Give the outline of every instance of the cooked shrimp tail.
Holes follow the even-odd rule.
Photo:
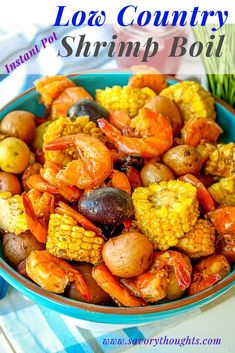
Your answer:
[[[117,188],[126,191],[130,196],[131,194],[131,186],[129,181],[125,173],[121,172],[117,170],[113,170],[111,174],[110,175],[110,181],[108,184],[109,186]]]
[[[76,187],[72,185],[68,185],[64,183],[61,181],[57,180],[57,175],[59,172],[63,167],[52,161],[47,161],[44,166],[45,167],[41,169],[41,174],[44,179],[49,183],[55,185],[58,189],[58,193],[64,197],[67,200],[71,202],[77,201],[80,197],[81,195],[81,191]]]
[[[75,286],[78,291],[87,301],[91,300],[91,295],[89,289],[85,280],[83,276],[79,271],[75,269],[67,263],[65,261],[62,266],[60,262],[58,262],[58,266],[59,264],[65,271],[68,275],[71,282],[73,282]],[[59,261],[63,261],[64,260],[58,259]]]
[[[27,186],[31,189],[36,189],[42,192],[48,192],[52,194],[54,194],[58,193],[58,190],[56,186],[51,184],[47,182],[42,178],[40,174],[36,174],[29,177],[26,182]]]
[[[28,195],[24,192],[22,195],[23,202],[27,224],[30,230],[35,237],[39,242],[46,243],[48,232],[48,228],[47,224],[46,219],[42,217],[40,220],[36,215],[31,201]]]
[[[141,306],[146,305],[145,301],[130,294],[128,290],[121,285],[117,277],[113,276],[111,272],[109,270],[104,263],[102,263],[97,265],[93,268],[92,275],[92,276],[99,286],[107,293],[111,296],[113,300],[119,304],[130,307]]]
[[[56,208],[56,212],[63,215],[64,214],[65,214],[72,217],[73,218],[86,229],[94,231],[97,235],[101,235],[102,233],[101,229],[96,226],[89,220],[81,214],[76,211],[72,208],[63,202],[61,200],[58,204],[59,207]]]
[[[127,112],[121,111],[110,111],[109,120],[110,123],[119,129],[121,129],[126,128],[130,126],[131,119]]]

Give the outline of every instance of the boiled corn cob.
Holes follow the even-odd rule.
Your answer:
[[[102,237],[98,237],[93,231],[87,230],[79,226],[76,221],[72,217],[65,215],[55,214],[51,214],[49,223],[48,236],[46,246],[47,251],[51,254],[57,257],[69,260],[83,261],[95,264],[101,259],[101,254],[104,242],[104,240]]]
[[[45,105],[46,109],[49,110],[53,102],[66,88],[73,87],[75,86],[74,82],[64,76],[52,76],[50,77],[44,77],[37,80],[34,83],[35,86],[37,91],[40,95],[40,102]]]
[[[4,192],[0,193],[0,229],[4,230],[5,232],[9,232],[14,233],[17,235],[27,230],[28,230],[28,228],[24,212],[24,208],[23,204],[22,197],[21,195],[17,195],[11,196],[13,195],[9,192]]]
[[[191,227],[195,224],[199,215],[197,195],[197,192],[195,187],[188,183],[181,181],[171,180],[153,184],[148,187],[140,187],[135,189],[132,196],[138,228],[153,242],[155,249],[165,250],[172,246],[174,246],[178,243],[178,239],[182,237],[184,233],[189,231]]]
[[[205,169],[206,174],[217,175],[215,176],[226,177],[234,177],[235,175],[235,143],[230,142],[232,143],[226,144],[218,144],[216,147],[215,151],[210,155],[209,159],[206,164]]]
[[[235,206],[235,175],[234,177],[224,178],[223,178],[218,182],[210,186],[208,189],[214,200],[220,205],[228,205]]]
[[[160,94],[162,96],[168,97],[176,102],[182,114],[184,121],[188,121],[189,119],[194,117],[205,118],[215,120],[216,116],[214,104],[214,99],[212,95],[207,91],[198,83],[191,81],[184,81],[168,87],[162,90]]]
[[[197,223],[181,238],[179,240],[176,246],[179,249],[185,252],[189,257],[194,259],[213,254],[215,251],[215,232],[214,228],[210,222],[202,219],[198,219]]]
[[[104,139],[103,135],[100,129],[96,126],[95,122],[90,121],[89,116],[83,116],[85,117],[80,117],[73,121],[66,117],[61,117],[50,124],[47,128],[45,133],[43,137],[44,145],[53,140],[60,137],[68,136],[73,134],[82,133],[89,134],[103,141]],[[62,151],[50,151],[46,150],[44,151],[46,160],[53,161],[65,166],[72,160],[78,158],[78,154],[75,147],[71,147],[66,149]]]
[[[131,117],[136,116],[140,108],[142,108],[149,99],[157,95],[154,91],[147,87],[141,88],[136,88],[129,86],[123,86],[125,87],[118,86],[114,86],[111,88],[107,87],[103,90],[100,89],[96,90],[96,100],[98,104],[99,104],[108,110],[119,110],[127,112]]]

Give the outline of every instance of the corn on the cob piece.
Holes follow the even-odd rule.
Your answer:
[[[168,97],[176,102],[182,114],[184,121],[188,121],[189,119],[194,117],[205,118],[215,120],[216,116],[214,104],[214,99],[212,95],[207,91],[198,83],[191,81],[184,81],[168,87],[162,90],[160,94],[162,96]]]
[[[40,100],[42,104],[44,104],[47,110],[50,109],[51,106],[53,102],[66,88],[73,87],[75,86],[74,82],[64,76],[51,76],[49,77],[44,77],[37,80],[34,83],[35,86],[37,91],[40,95]]]
[[[21,195],[17,195],[11,196],[13,195],[9,192],[4,192],[0,193],[0,229],[2,229],[6,232],[9,232],[14,233],[17,235],[27,230],[28,230],[28,228],[24,212],[24,208],[22,199]]]
[[[194,259],[202,257],[212,255],[215,251],[215,229],[209,221],[201,219],[198,219],[197,223],[181,238],[179,240],[176,246],[179,249],[185,252],[189,257]]]
[[[129,86],[123,86],[125,87],[118,86],[114,86],[111,88],[107,87],[103,90],[100,89],[96,90],[96,100],[98,104],[99,104],[108,110],[119,110],[127,112],[131,117],[136,116],[140,108],[142,108],[149,99],[157,95],[154,91],[147,87],[141,88],[136,88]]]
[[[103,141],[104,141],[103,135],[100,129],[96,126],[95,122],[91,121],[88,116],[83,116],[85,117],[80,117],[73,121],[66,117],[61,117],[50,124],[47,128],[45,133],[43,137],[44,145],[53,140],[60,137],[68,136],[73,134],[82,133],[89,134]],[[72,160],[78,158],[78,154],[76,148],[68,148],[62,151],[44,151],[46,160],[53,161],[65,166]]]
[[[209,159],[206,164],[205,169],[206,174],[217,175],[215,176],[226,177],[234,177],[235,175],[235,143],[230,142],[232,143],[226,144],[218,144],[216,147],[215,151],[210,155]]]
[[[83,261],[95,264],[101,259],[101,255],[104,242],[104,240],[102,237],[98,237],[93,231],[87,230],[77,225],[77,222],[72,217],[65,215],[55,214],[51,214],[49,223],[48,236],[46,246],[47,251],[51,254],[57,257],[69,260]]]
[[[196,188],[187,182],[172,180],[153,184],[148,187],[141,187],[135,189],[132,196],[138,228],[153,242],[155,249],[165,250],[172,246],[175,246],[178,242],[178,238],[181,238],[196,222],[199,215],[197,195],[197,191]]]
[[[235,176],[233,177],[223,178],[218,182],[210,186],[208,189],[213,198],[218,204],[223,205],[228,205],[235,206]]]

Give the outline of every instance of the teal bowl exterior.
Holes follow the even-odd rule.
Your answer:
[[[202,292],[190,297],[186,297],[170,303],[161,304],[138,308],[122,308],[102,306],[78,302],[47,291],[39,287],[19,274],[4,261],[1,246],[0,247],[0,277],[0,298],[4,295],[7,286],[2,279],[32,300],[62,314],[88,322],[124,325],[138,325],[151,322],[154,322],[181,314],[196,309],[220,296],[232,287],[235,282],[235,268],[233,267],[232,272],[226,278],[216,285]],[[95,96],[95,90],[99,88],[102,89],[108,86],[119,85],[126,85],[131,74],[127,72],[97,72],[91,73],[69,75],[77,84],[83,86],[91,95]],[[43,116],[44,112],[44,107],[39,104],[38,95],[34,89],[30,89],[15,99],[0,111],[0,120],[9,112],[15,110],[25,110],[30,111],[38,116]],[[217,120],[224,131],[221,141],[226,142],[235,142],[235,119],[234,112],[229,106],[218,100],[216,103],[217,116]],[[168,84],[175,84],[177,80],[169,79]]]

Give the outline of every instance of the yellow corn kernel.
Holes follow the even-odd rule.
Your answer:
[[[77,225],[77,223],[72,217],[65,215],[51,214],[49,224],[48,238],[47,239],[46,248],[48,252],[57,257],[62,258],[69,260],[84,261],[94,264],[101,260],[101,254],[104,243],[104,239],[97,236],[93,231],[87,230]]]
[[[228,144],[217,144],[216,148],[212,154],[210,155],[209,159],[206,164],[205,169],[206,174],[217,175],[215,176],[226,177],[234,177],[235,175],[235,143],[232,142]]]
[[[223,178],[218,182],[210,186],[208,189],[214,200],[220,205],[228,205],[235,206],[235,177],[232,177],[228,178]]]
[[[142,108],[148,100],[157,95],[154,91],[147,87],[141,88],[136,88],[129,86],[123,86],[125,87],[118,86],[114,86],[112,88],[108,87],[103,90],[99,89],[96,90],[96,100],[98,104],[99,104],[108,110],[121,110],[126,112],[132,117],[136,116],[140,108]]]
[[[21,195],[17,195],[11,196],[13,195],[9,192],[4,192],[0,193],[0,228],[4,230],[6,232],[11,232],[16,234],[17,235],[27,230],[28,230],[28,228],[24,212],[23,200]]]
[[[197,192],[195,187],[188,183],[181,181],[171,180],[153,184],[146,188],[140,187],[135,189],[132,196],[138,228],[153,242],[155,249],[165,250],[178,243],[178,238],[181,238],[196,222],[199,215],[197,196]],[[148,194],[147,204],[146,203],[146,194]],[[141,197],[143,196],[144,203],[142,203]]]
[[[205,256],[209,256],[215,252],[215,232],[214,228],[210,222],[202,219],[198,219],[197,223],[181,238],[178,241],[176,247],[181,250],[185,252],[190,258],[196,259]]]
[[[200,84],[192,81],[184,81],[168,87],[164,89],[160,92],[160,95],[171,99],[176,102],[180,110],[185,121],[187,121],[191,118],[196,117],[205,118],[215,120],[216,116],[214,104],[214,99],[210,92],[206,91]]]

